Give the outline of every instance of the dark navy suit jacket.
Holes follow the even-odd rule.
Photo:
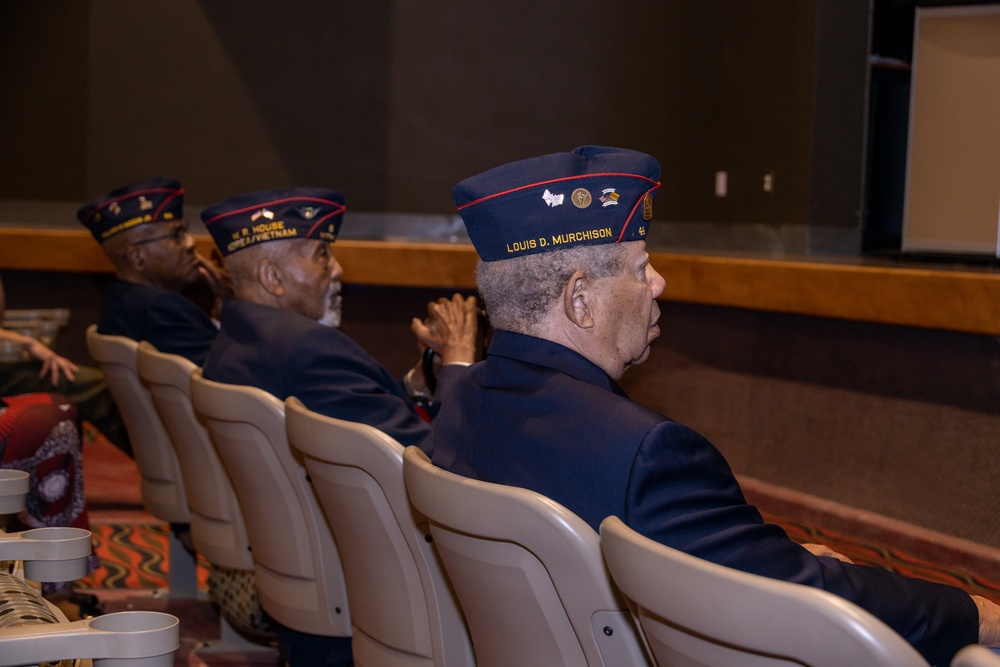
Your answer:
[[[959,648],[978,641],[978,612],[970,596],[958,589],[813,555],[789,539],[780,527],[764,523],[757,509],[747,503],[730,468],[719,451],[698,433],[630,400],[605,372],[572,350],[551,342],[505,331],[495,331],[486,361],[472,366],[451,389],[434,423],[434,442],[425,449],[436,465],[464,476],[531,489],[557,501],[586,520],[596,530],[603,519],[613,514],[647,537],[699,557],[740,570],[825,589],[858,604],[893,627],[933,664],[948,665]]]
[[[258,387],[283,400],[290,396],[298,397],[309,410],[344,420],[368,424],[381,430],[405,445],[421,444],[431,436],[430,425],[420,417],[405,391],[387,370],[344,333],[293,312],[234,298],[223,305],[221,333],[213,344],[203,369],[204,377],[214,381]],[[442,371],[438,380],[439,394],[465,367],[447,366]]]
[[[200,366],[204,363],[210,346],[218,332],[210,317],[188,298],[177,292],[158,287],[118,280],[108,285],[102,297],[101,314],[98,324],[98,332],[105,334],[124,336],[137,341],[147,341],[160,351],[185,357]]]

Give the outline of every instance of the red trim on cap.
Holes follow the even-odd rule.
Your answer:
[[[646,177],[635,174],[610,172],[602,173],[584,174],[559,178],[533,183],[490,195],[481,198],[465,204],[458,206],[456,210],[460,211],[464,209],[494,198],[544,185],[580,179],[618,177],[633,178],[647,181],[659,188],[659,183]]]
[[[171,193],[175,193],[174,197],[169,198],[167,201],[169,201],[175,197],[184,194],[184,189],[162,188],[151,188],[153,189],[138,190],[115,198],[109,199],[93,207],[93,209],[80,223],[84,223],[101,210],[113,203],[133,198],[137,196],[153,193],[161,193],[166,192]]]
[[[342,210],[336,211],[330,213],[318,220],[316,222],[308,231],[306,234],[306,238],[310,238],[314,231],[326,220],[330,218],[343,212],[346,207],[342,207],[341,206]]]
[[[660,184],[657,184],[656,186],[646,191],[633,207],[633,208],[623,226],[616,243],[620,243],[627,229],[639,206],[644,203],[646,196],[660,188]]]
[[[175,191],[173,195],[168,197],[164,199],[163,203],[157,208],[154,214],[154,221],[159,219],[160,214],[167,205],[168,204],[179,195],[183,194],[183,190]]]
[[[204,222],[206,226],[219,219],[226,217],[243,213],[264,207],[274,206],[288,202],[296,201],[309,202],[318,202],[331,205],[340,209],[336,210],[332,214],[340,213],[346,210],[345,206],[338,202],[311,197],[289,197],[287,198],[260,203],[240,209],[220,214]]]

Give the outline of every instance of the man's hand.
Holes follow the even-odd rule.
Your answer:
[[[221,319],[221,310],[223,301],[233,295],[233,287],[231,278],[221,259],[221,255],[216,257],[217,250],[214,250],[211,260],[197,253],[195,255],[198,262],[198,270],[214,297],[214,301],[210,315],[215,320]]]
[[[477,302],[474,296],[464,298],[456,292],[451,299],[442,298],[428,304],[428,317],[422,321],[418,318],[413,319],[411,326],[421,346],[433,348],[440,357],[442,364],[457,363],[474,363],[476,354],[476,342],[478,331]]]
[[[232,296],[233,293],[232,282],[228,272],[220,260],[209,259],[195,252],[195,255],[199,266],[198,270],[206,281],[214,295],[219,298],[226,298]]]
[[[849,558],[829,548],[828,546],[814,543],[805,543],[800,545],[816,556],[822,556],[831,557],[847,563],[854,563]]]
[[[972,597],[979,611],[979,643],[990,648],[1000,648],[1000,606],[993,602],[980,596],[973,595]]]

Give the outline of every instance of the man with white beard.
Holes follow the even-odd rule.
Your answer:
[[[425,443],[432,429],[410,398],[424,387],[412,370],[402,384],[346,334],[337,329],[341,319],[340,277],[344,271],[331,252],[345,209],[341,193],[323,188],[286,188],[239,195],[206,208],[201,215],[231,274],[235,296],[223,304],[220,333],[212,344],[202,371],[205,378],[219,382],[259,387],[282,400],[295,395],[312,411],[342,419],[373,425],[405,445]],[[456,296],[429,304],[428,320],[413,319],[412,327],[420,345],[434,349],[442,364],[437,386],[440,395],[474,358],[478,324],[475,298]],[[350,637],[324,637],[278,627],[280,659],[291,667],[348,665],[352,662]]]
[[[336,239],[345,209],[341,193],[329,189],[298,187],[242,194],[206,208],[201,214],[229,269],[236,297],[223,305],[221,331],[212,345],[203,369],[205,378],[221,382],[257,386],[282,399],[295,395],[310,409],[323,414],[377,427],[405,445],[424,443],[432,430],[411,399],[423,389],[421,374],[412,370],[401,383],[347,335],[334,328],[340,323],[340,280],[343,270],[331,252],[330,244]],[[436,394],[441,396],[464,367],[474,361],[478,322],[475,298],[457,295],[429,304],[427,320],[413,319],[412,328],[420,345],[434,349],[441,362]]]

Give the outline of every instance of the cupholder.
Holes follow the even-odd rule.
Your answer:
[[[89,624],[91,629],[107,632],[121,632],[132,633],[161,631],[177,625],[179,620],[174,616],[166,613],[147,611],[127,611],[107,614],[93,618]]]
[[[24,507],[25,498],[29,490],[29,472],[11,469],[0,469],[0,515],[19,513]]]
[[[21,533],[22,539],[37,541],[53,542],[62,542],[73,543],[84,539],[89,546],[91,535],[90,530],[68,527],[44,527],[27,530]]]
[[[93,659],[93,667],[172,667],[174,660],[174,653],[179,645],[179,620],[174,616],[160,612],[135,611],[113,613],[89,620],[90,630],[114,634],[114,641],[108,643],[115,646],[114,653],[116,657]]]
[[[3,468],[5,469],[0,469],[0,489],[6,488],[7,484],[14,484],[23,485],[24,489],[27,489],[28,480],[30,476],[28,472],[21,470]]]
[[[86,575],[87,561],[92,549],[91,534],[89,530],[67,527],[48,527],[24,531],[19,536],[25,545],[30,545],[30,552],[23,555],[24,574],[27,579],[44,582],[73,581]]]
[[[82,578],[87,575],[88,557],[58,560],[23,560],[24,578],[39,582],[70,582]]]

